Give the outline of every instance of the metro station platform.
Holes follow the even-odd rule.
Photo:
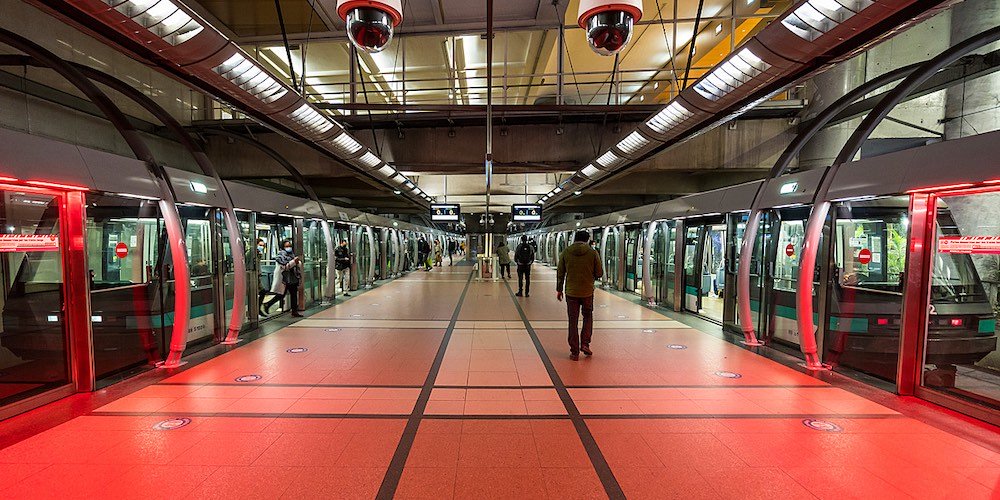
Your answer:
[[[95,393],[76,395],[0,423],[0,498],[506,498],[942,498],[1000,498],[1000,443],[996,428],[919,403],[888,395],[875,402],[842,387],[836,374],[818,378],[691,327],[611,293],[597,291],[593,357],[570,361],[564,333],[565,311],[552,292],[555,272],[536,264],[531,298],[514,298],[515,284],[474,282],[469,267],[458,266],[413,273],[337,304],[273,333],[172,373],[154,372]]]

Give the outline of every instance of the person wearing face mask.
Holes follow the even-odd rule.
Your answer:
[[[336,278],[340,286],[344,296],[349,296],[351,260],[351,253],[349,249],[347,239],[342,239],[338,247],[334,250]]]
[[[265,305],[265,311],[269,313],[270,307],[279,301],[283,301],[285,294],[290,294],[292,317],[302,317],[299,311],[298,296],[298,290],[301,282],[302,268],[301,260],[294,253],[291,240],[284,240],[282,244],[283,252],[279,252],[275,259],[276,263],[276,269],[275,274],[281,278],[275,280],[271,291],[276,295]]]

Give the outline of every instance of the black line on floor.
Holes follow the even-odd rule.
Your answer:
[[[180,418],[180,417],[195,418],[221,417],[228,418],[304,418],[321,419],[326,418],[349,419],[386,419],[403,420],[408,418],[410,414],[354,414],[332,413],[238,413],[216,412],[124,412],[115,411],[104,412],[97,411],[86,414],[88,416],[113,416],[146,417]]]
[[[535,331],[516,298],[508,281],[503,282],[547,372],[571,420],[596,472],[609,498],[613,500],[626,499],[625,495],[607,461],[565,386]]]
[[[342,388],[422,388],[422,385],[410,384],[331,384],[281,383],[250,383],[228,382],[221,383],[175,382],[154,384],[160,386],[187,386],[191,387],[222,386],[264,387],[319,387]],[[304,398],[307,399],[323,399],[321,398]]]
[[[455,329],[463,304],[471,285],[474,274],[470,272],[443,337],[438,350],[407,423],[382,482],[376,498],[386,500],[393,498],[397,489],[409,454],[428,403],[447,350],[448,345]]]
[[[641,414],[637,415],[615,414],[604,414],[584,415],[585,419],[597,420],[604,419],[671,419],[784,419],[815,418],[824,419],[887,419],[908,418],[900,414],[845,414],[823,413],[808,413],[804,414]]]

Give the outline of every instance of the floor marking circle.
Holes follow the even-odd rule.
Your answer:
[[[742,377],[742,375],[738,373],[726,371],[716,371],[715,374],[716,375],[720,377],[733,379],[737,379]]]
[[[801,423],[807,427],[814,430],[826,432],[842,432],[843,428],[834,423],[826,421],[814,419],[803,419]]]
[[[290,348],[286,350],[287,353],[291,353],[294,354],[299,353],[303,353],[308,351],[308,349],[304,347],[297,347],[295,348]]]
[[[351,314],[350,317],[355,318],[359,318],[363,316],[360,314]]]
[[[327,332],[338,332],[342,330],[339,328],[328,328],[324,330]]]
[[[165,431],[174,430],[186,426],[191,423],[191,418],[175,418],[166,420],[156,423],[153,427],[154,430]]]
[[[654,333],[657,331],[653,329],[644,329],[643,328],[642,333]]]
[[[238,377],[234,380],[237,382],[251,382],[256,381],[262,379],[262,376],[257,374],[249,374]]]
[[[675,350],[682,350],[687,349],[687,346],[682,344],[669,344],[668,343],[667,348]]]

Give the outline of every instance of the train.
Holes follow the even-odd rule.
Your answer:
[[[5,289],[0,307],[0,413],[4,406],[59,387],[84,384],[89,376],[93,388],[100,388],[149,369],[165,359],[171,339],[176,307],[183,306],[174,295],[175,281],[156,185],[142,161],[17,131],[0,128],[0,220],[0,263]],[[245,305],[239,330],[247,332],[261,328],[287,306],[276,304],[271,314],[262,314],[261,300],[268,301],[275,270],[275,256],[283,240],[290,240],[305,263],[299,301],[306,307],[329,303],[332,295],[340,293],[327,251],[346,239],[354,256],[349,289],[366,288],[417,269],[417,241],[439,241],[444,249],[460,235],[389,218],[267,190],[247,183],[225,181],[225,192],[212,177],[176,168],[166,167],[175,191],[185,237],[191,288],[185,356],[226,341],[234,300],[236,259],[244,260],[247,274]],[[223,196],[232,197],[245,251],[234,253],[222,219]],[[335,242],[327,246],[327,233]]]
[[[1000,186],[995,149],[1000,133],[990,132],[854,161],[842,166],[833,181],[830,196],[835,201],[821,240],[813,299],[817,341],[825,365],[892,388],[910,356],[902,336],[919,335],[916,366],[921,383],[997,408],[1000,392],[1000,355],[997,351],[997,318],[1000,312],[1000,226],[992,216],[1000,207]],[[766,183],[758,199],[766,212],[748,265],[751,284],[749,297],[739,297],[736,286],[742,238],[753,199],[764,181],[751,182],[635,208],[511,234],[512,241],[525,234],[537,242],[539,261],[554,266],[576,231],[590,231],[606,269],[600,287],[637,296],[667,310],[694,314],[743,339],[744,329],[738,319],[740,301],[748,301],[753,323],[764,344],[801,356],[797,322],[798,260],[815,190],[825,170],[821,168],[788,173]]]

